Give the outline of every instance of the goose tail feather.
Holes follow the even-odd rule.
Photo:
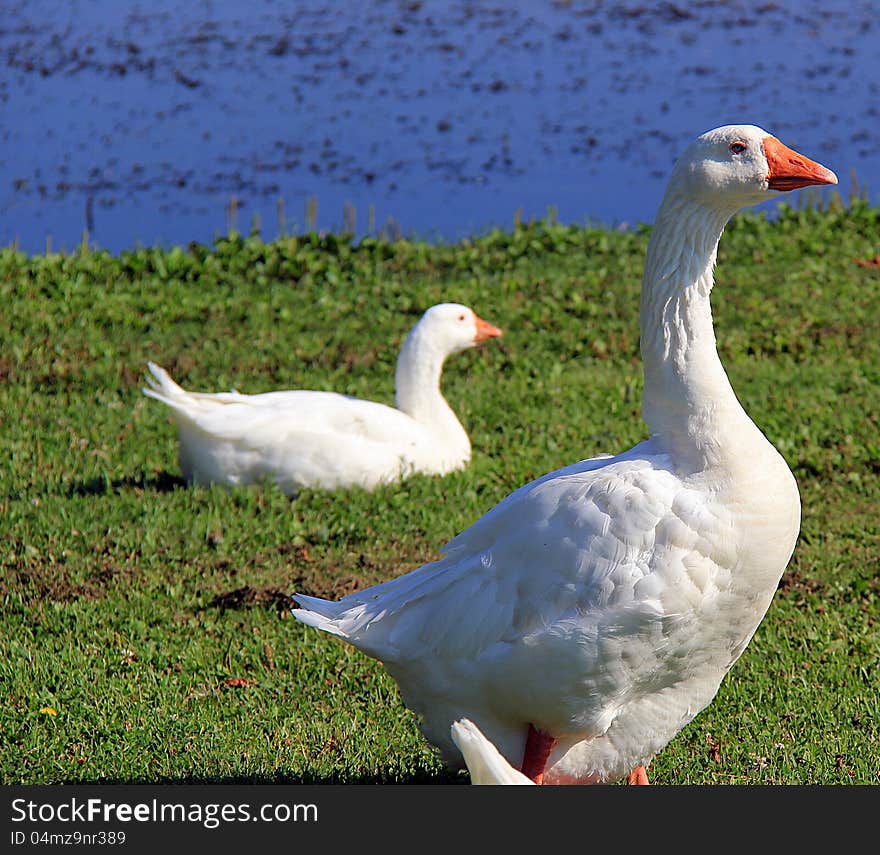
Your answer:
[[[146,378],[148,385],[141,390],[145,395],[169,404],[187,395],[186,391],[175,382],[164,368],[152,362],[148,362],[147,366],[152,376]]]
[[[472,785],[496,785],[500,784],[517,785],[530,785],[534,783],[524,774],[511,766],[495,747],[472,721],[463,717],[451,725],[452,738],[462,754],[471,776]]]

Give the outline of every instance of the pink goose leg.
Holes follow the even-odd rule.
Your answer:
[[[538,730],[530,723],[522,763],[521,771],[536,784],[542,784],[545,768],[551,752],[557,741],[555,737]]]

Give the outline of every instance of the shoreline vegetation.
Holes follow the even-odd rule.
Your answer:
[[[276,198],[275,236],[264,236],[264,224],[259,212],[251,213],[248,231],[239,227],[239,216],[244,202],[233,194],[224,206],[227,234],[215,233],[214,243],[248,237],[269,242],[330,237],[356,247],[361,241],[385,243],[405,242],[444,246],[470,242],[510,231],[502,226],[491,225],[452,241],[442,236],[430,237],[405,230],[402,222],[389,214],[380,225],[377,221],[375,205],[367,205],[366,229],[357,225],[363,222],[359,217],[357,207],[347,200],[343,203],[338,228],[318,228],[319,197],[310,195],[305,199],[302,223],[290,218],[284,197]],[[117,256],[148,249],[170,252],[176,248],[211,247],[210,243],[191,241],[185,243],[168,241],[147,245],[140,241],[118,251],[110,251],[94,238],[93,201],[91,197],[87,200],[84,228],[78,245],[56,247],[52,234],[45,235],[44,253],[26,252],[30,256],[66,256],[77,253],[104,252]],[[860,183],[855,170],[850,170],[850,190],[806,188],[793,197],[794,209],[837,210],[856,204],[872,206],[869,190]],[[524,217],[522,208],[515,210],[512,217],[512,232],[527,228],[560,225],[557,205],[549,205],[544,218]],[[568,227],[628,232],[642,232],[651,225],[641,222],[605,222],[588,219],[581,223],[571,223]],[[788,210],[788,204],[781,204],[775,209],[764,209],[760,215],[772,219],[782,210]],[[5,248],[16,253],[22,251],[17,236]]]
[[[89,247],[38,255],[0,248],[2,445],[6,464],[0,472],[0,664],[2,783],[466,783],[468,778],[441,768],[381,667],[335,640],[306,631],[286,614],[293,591],[336,598],[438,558],[443,544],[526,480],[576,460],[629,447],[646,436],[640,413],[642,373],[638,336],[638,298],[649,226],[624,231],[558,224],[550,217],[449,244],[314,232],[266,240],[233,232],[208,244],[109,253]],[[800,539],[767,616],[715,699],[652,763],[651,780],[661,784],[878,784],[880,596],[880,210],[858,197],[737,215],[722,236],[713,306],[721,359],[747,412],[786,458],[800,486],[803,513]],[[234,489],[188,486],[178,477],[176,430],[164,409],[141,395],[147,359],[157,361],[188,389],[253,393],[288,388],[325,389],[391,403],[399,344],[423,309],[439,301],[464,302],[505,331],[497,346],[470,351],[445,367],[443,389],[472,438],[474,459],[466,470],[442,478],[419,476],[373,491],[304,492],[291,500],[271,485]]]

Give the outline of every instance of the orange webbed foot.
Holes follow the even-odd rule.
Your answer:
[[[627,783],[630,785],[649,785],[646,769],[644,766],[638,766],[627,776]]]

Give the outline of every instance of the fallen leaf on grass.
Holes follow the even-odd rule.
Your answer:
[[[872,259],[855,259],[855,262],[858,266],[868,268],[880,268],[880,254]]]
[[[712,761],[717,763],[721,763],[720,743],[713,738],[710,734],[707,734],[706,740],[709,746],[710,754]]]
[[[223,681],[221,685],[231,688],[242,688],[258,684],[255,679],[245,678],[230,678]]]

